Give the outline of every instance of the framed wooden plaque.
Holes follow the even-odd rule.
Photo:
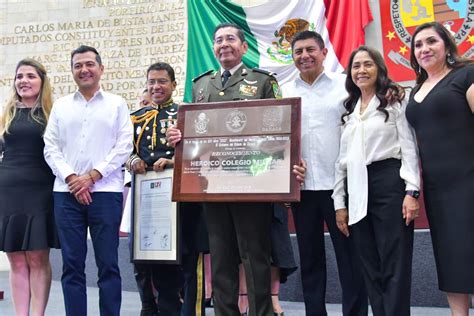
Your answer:
[[[175,149],[175,160],[173,194],[173,201],[217,202],[230,201],[264,202],[300,201],[300,185],[292,172],[292,165],[299,165],[300,157],[301,119],[301,98],[296,98],[187,104],[179,106],[178,125],[182,133],[182,139]]]

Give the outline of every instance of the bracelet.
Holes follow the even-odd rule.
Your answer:
[[[90,172],[88,174],[93,184],[95,184],[95,182]]]

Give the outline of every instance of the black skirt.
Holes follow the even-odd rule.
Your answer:
[[[295,260],[288,229],[288,209],[280,204],[276,203],[275,202],[271,227],[271,235],[272,249],[271,254],[272,266],[280,268],[280,283],[285,283],[289,275],[296,271],[297,267]]]

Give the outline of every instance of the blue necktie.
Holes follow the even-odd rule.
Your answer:
[[[222,75],[222,86],[223,88],[231,75],[230,71],[229,70],[225,70]]]

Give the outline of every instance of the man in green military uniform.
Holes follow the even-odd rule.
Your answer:
[[[240,315],[237,302],[239,283],[239,272],[238,268],[240,261],[245,268],[248,289],[249,311],[251,315],[266,316],[274,315],[271,300],[270,280],[271,234],[272,207],[271,203],[243,203],[228,202],[224,203],[205,203],[204,208],[206,221],[208,229],[212,264],[213,289],[215,302],[215,315]],[[222,24],[216,27],[214,34],[214,53],[221,66],[220,70],[213,72],[208,72],[194,80],[193,93],[193,103],[255,99],[276,98],[275,90],[279,90],[276,79],[269,73],[258,69],[250,69],[243,64],[242,59],[248,48],[248,44],[240,27],[230,24]]]
[[[213,289],[215,304],[215,315],[220,316],[240,315],[237,302],[239,286],[239,264],[242,263],[245,269],[248,291],[249,311],[250,315],[267,316],[273,316],[270,286],[270,263],[271,249],[270,232],[273,208],[271,203],[248,203],[225,202],[221,203],[204,203],[206,221],[208,228],[212,267]],[[193,98],[193,103],[243,100],[272,98],[279,97],[279,87],[275,78],[271,73],[258,69],[250,69],[243,64],[242,59],[248,48],[242,29],[236,25],[224,23],[217,26],[214,33],[214,53],[221,66],[219,71],[209,71],[194,79]],[[167,134],[169,142],[173,145],[181,140],[181,132],[176,128],[170,128]],[[304,174],[304,169],[297,167],[299,178]]]
[[[192,99],[195,103],[243,100],[260,99],[280,97],[280,90],[277,82],[272,73],[256,68],[250,69],[241,62],[238,65],[228,70],[216,71],[211,70],[199,76],[193,80],[194,84],[193,89]]]

